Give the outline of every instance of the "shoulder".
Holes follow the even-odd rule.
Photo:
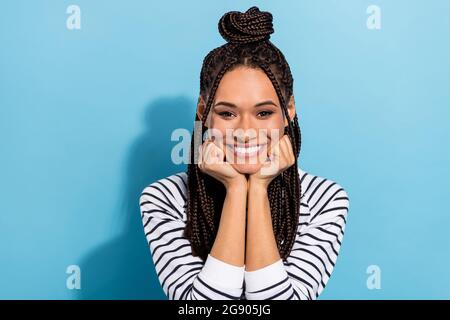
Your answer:
[[[187,189],[187,172],[179,172],[153,182],[146,186],[141,192],[139,200],[140,202],[141,211],[143,211],[144,206],[151,206],[159,210],[158,212],[165,212],[177,218],[186,219],[185,212]]]
[[[348,210],[349,206],[349,198],[347,192],[341,184],[331,179],[312,174],[299,168],[299,175],[301,183],[301,202],[307,205],[310,211],[314,216],[324,210],[328,209],[332,205],[337,208]]]

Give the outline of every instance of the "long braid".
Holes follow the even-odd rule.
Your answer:
[[[292,190],[291,187],[295,190],[300,189],[297,166],[297,158],[296,156],[295,164],[280,175],[280,179],[283,181],[289,181],[295,183],[289,183],[287,188],[285,182],[280,188],[282,192],[281,198],[283,203],[288,202],[289,204],[283,208],[280,208],[280,214],[273,219],[278,227],[278,219],[281,219],[281,224],[278,231],[287,235],[287,240],[283,239],[279,239],[279,241],[287,241],[287,245],[291,245],[295,239],[295,235],[284,231],[287,230],[292,230],[294,227],[294,222],[299,220],[299,208],[297,211],[297,198],[296,196],[298,192]],[[286,103],[282,94],[282,91],[271,69],[263,62],[260,66],[265,72],[273,84],[278,96],[280,97],[280,104],[287,119],[288,125],[284,132],[288,134],[293,142],[295,138],[293,131],[291,120],[289,116]],[[292,143],[293,147],[293,151],[297,156],[297,143]],[[282,253],[285,249],[286,250],[284,245],[279,248]],[[274,228],[274,232],[277,232],[276,228]],[[289,202],[293,201],[292,206]]]
[[[203,62],[200,78],[200,95],[207,101],[201,119],[202,127],[200,132],[193,132],[193,138],[191,142],[191,161],[188,168],[187,224],[185,230],[185,236],[190,239],[194,254],[205,260],[211,249],[217,233],[221,213],[226,193],[224,186],[217,180],[202,172],[195,161],[198,150],[195,150],[196,142],[202,142],[203,134],[207,128],[205,124],[212,106],[217,89],[225,73],[241,65],[258,68],[264,71],[272,83],[278,96],[282,110],[288,121],[288,125],[283,132],[290,137],[296,159],[294,164],[272,180],[268,187],[268,197],[270,205],[273,229],[280,255],[284,259],[289,255],[295,240],[299,220],[300,200],[301,193],[297,162],[301,144],[301,139],[297,116],[290,120],[287,108],[287,104],[293,92],[293,80],[288,63],[279,49],[268,40],[273,32],[272,21],[272,15],[267,12],[262,12],[256,7],[252,7],[244,13],[233,11],[224,14],[218,23],[219,31],[227,43],[209,52]]]

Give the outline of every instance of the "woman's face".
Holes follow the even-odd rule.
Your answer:
[[[265,73],[261,69],[239,66],[224,75],[219,84],[212,107],[205,125],[214,132],[219,133],[222,138],[218,140],[216,135],[216,143],[223,146],[226,160],[241,174],[252,174],[258,171],[266,159],[268,147],[279,140],[284,133],[284,128],[288,123],[283,114],[278,97],[272,83]],[[292,96],[288,106],[288,110],[291,120],[295,114],[295,108]],[[205,106],[204,101],[200,97],[197,112],[200,119]]]

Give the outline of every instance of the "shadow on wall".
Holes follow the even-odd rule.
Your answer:
[[[182,96],[173,98],[160,98],[150,103],[145,110],[145,131],[132,143],[128,153],[126,164],[126,170],[123,180],[122,194],[119,198],[118,213],[112,216],[120,218],[120,222],[124,225],[123,230],[119,236],[91,250],[82,260],[80,264],[81,272],[81,290],[76,290],[74,299],[167,299],[158,280],[145,236],[141,220],[139,204],[139,196],[143,189],[152,182],[175,173],[187,170],[185,164],[174,165],[170,157],[172,148],[177,142],[171,140],[172,131],[177,128],[185,128],[191,133],[193,128],[195,111],[195,101]]]

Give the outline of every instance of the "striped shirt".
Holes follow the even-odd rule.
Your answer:
[[[141,215],[144,229],[158,278],[163,290],[169,299],[203,300],[208,299],[226,300],[233,299],[261,300],[266,299],[297,300],[315,300],[323,290],[332,273],[342,243],[349,205],[349,201],[346,191],[336,182],[307,173],[299,168],[302,190],[299,221],[295,243],[289,256],[263,268],[247,272],[245,266],[239,267],[224,262],[208,254],[206,261],[192,254],[192,249],[189,240],[182,235],[187,219],[186,211],[187,175],[184,171],[156,181],[145,187],[140,196]]]

